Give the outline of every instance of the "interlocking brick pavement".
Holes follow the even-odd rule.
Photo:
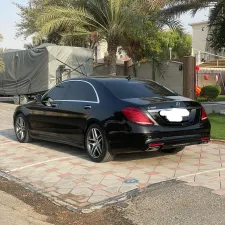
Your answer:
[[[12,117],[15,106],[11,104],[0,103],[1,120],[0,129],[0,170],[24,183],[33,187],[41,193],[46,194],[59,203],[66,204],[79,208],[86,207],[118,196],[132,190],[137,189],[141,190],[151,184],[175,178],[187,182],[188,185],[197,186],[203,186],[212,189],[213,193],[220,195],[225,195],[225,145],[220,143],[211,143],[206,145],[186,147],[183,151],[176,154],[163,154],[159,152],[155,152],[128,154],[119,154],[113,162],[97,164],[89,160],[84,150],[60,144],[38,141],[27,144],[18,143],[15,136],[12,123]]]

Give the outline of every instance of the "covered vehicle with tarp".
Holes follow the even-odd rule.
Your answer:
[[[36,48],[25,50],[13,50],[0,54],[0,56],[3,60],[5,65],[5,71],[0,74],[0,95],[5,96],[14,96],[14,102],[24,104],[34,95],[45,92],[63,80],[73,78],[88,76],[93,74],[93,51],[90,49],[79,47],[60,46],[52,45],[43,45]]]

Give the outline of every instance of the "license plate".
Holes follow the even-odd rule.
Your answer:
[[[188,117],[190,114],[190,113],[187,109],[173,108],[175,109],[165,110],[160,111],[160,115],[166,117],[168,121],[173,122],[182,122],[184,117]]]

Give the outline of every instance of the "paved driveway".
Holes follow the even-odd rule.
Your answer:
[[[64,145],[57,144],[39,141],[27,144],[21,144],[17,142],[14,133],[12,123],[12,117],[15,106],[11,104],[0,103],[0,168],[2,175],[15,179],[22,184],[43,194],[60,204],[65,204],[76,209],[87,208],[111,202],[122,198],[123,199],[127,192],[135,190],[140,190],[151,184],[175,178],[186,181],[188,185],[198,185],[211,188],[213,192],[221,195],[225,195],[225,146],[221,143],[211,143],[206,145],[186,147],[185,150],[177,154],[164,154],[157,152],[118,155],[113,162],[98,164],[90,162],[84,150]]]

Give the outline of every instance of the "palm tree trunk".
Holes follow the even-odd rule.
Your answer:
[[[111,41],[109,41],[108,44],[108,55],[109,71],[109,75],[114,76],[116,76],[116,64],[117,56],[116,58],[117,48],[117,44]]]

